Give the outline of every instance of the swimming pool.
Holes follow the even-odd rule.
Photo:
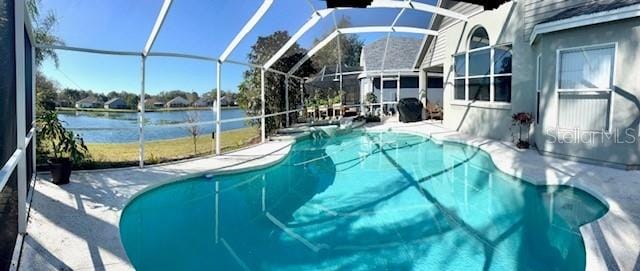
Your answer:
[[[282,161],[268,168],[207,178],[203,176],[165,184],[139,194],[123,210],[120,223],[121,239],[130,261],[139,270],[378,270],[585,270],[585,249],[578,227],[598,218],[608,211],[606,206],[584,191],[564,186],[536,186],[500,172],[493,164],[488,154],[474,147],[452,143],[437,143],[423,136],[399,133],[354,132],[349,134],[333,137],[314,136],[295,143],[289,155]]]

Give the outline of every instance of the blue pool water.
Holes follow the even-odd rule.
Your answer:
[[[317,136],[297,142],[286,159],[271,167],[242,173],[189,179],[160,186],[143,193],[130,202],[123,211],[120,224],[122,242],[130,260],[138,270],[462,270],[585,270],[585,249],[578,227],[605,214],[608,208],[590,195],[580,190],[562,186],[536,186],[502,173],[496,169],[487,154],[473,147],[451,143],[437,144],[427,138],[409,134],[355,132],[351,134],[329,138]]]

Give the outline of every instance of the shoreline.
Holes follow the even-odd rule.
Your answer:
[[[84,108],[62,107],[56,107],[56,111],[61,112],[85,112],[108,113],[137,113],[141,110],[127,109],[116,109],[94,108]],[[178,108],[145,108],[145,112],[171,112],[188,111],[195,110],[206,111],[210,111],[213,109],[210,107],[182,107]],[[225,106],[220,108],[222,110],[242,109],[238,106]]]

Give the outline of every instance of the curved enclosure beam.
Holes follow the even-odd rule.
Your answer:
[[[243,27],[237,34],[219,58],[220,62],[225,62],[230,55],[233,51],[244,38],[255,26],[260,20],[272,5],[274,0],[265,0],[256,12],[252,17]]]
[[[410,1],[386,0],[374,0],[368,8],[390,8],[401,9],[401,13],[395,19],[393,25],[387,27],[392,27],[391,31],[387,30],[371,32],[403,32],[416,33],[405,27],[395,27],[395,24],[405,9],[410,9],[449,17],[464,21],[468,21],[468,16],[446,9],[423,3]],[[311,18],[304,24],[281,49],[265,63],[264,68],[268,69],[290,48],[313,26],[320,20],[331,14],[336,9],[328,9],[316,10],[310,2],[311,6],[315,11]],[[419,34],[432,34],[426,30]],[[349,8],[339,8],[342,10],[351,9]],[[340,33],[348,34],[349,33],[344,31]]]
[[[172,3],[172,0],[165,0],[162,6],[153,28],[143,50],[142,55],[146,57],[149,53],[153,45],[162,26]]]
[[[412,9],[432,13],[444,16],[453,18],[464,21],[468,21],[468,16],[446,9],[423,3],[413,1],[381,0],[374,0],[368,8],[399,8]]]
[[[429,35],[437,36],[438,32],[433,30],[421,28],[413,27],[391,26],[365,26],[363,27],[356,27],[342,28],[338,30],[341,34],[371,33],[372,32],[389,33],[394,32],[411,33]]]
[[[310,49],[304,57],[291,68],[287,74],[291,75],[300,68],[300,66],[306,62],[308,60],[316,53],[330,42],[339,35],[339,31],[334,31],[324,39],[317,44],[311,49]]]
[[[438,32],[433,30],[413,27],[403,27],[381,26],[367,26],[365,27],[357,27],[341,28],[333,32],[307,52],[307,54],[289,70],[288,75],[292,75],[294,73],[307,61],[316,53],[330,42],[336,37],[340,34],[346,34],[367,33],[378,32],[382,33],[393,32],[414,33],[437,36]]]
[[[281,47],[265,64],[263,68],[268,69],[290,49],[306,32],[318,23],[321,19],[326,17],[332,13],[334,9],[327,9],[323,10],[320,10],[312,14],[311,18]]]

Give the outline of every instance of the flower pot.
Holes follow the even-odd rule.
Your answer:
[[[53,158],[48,160],[49,166],[52,177],[52,182],[57,185],[68,184],[71,173],[71,169],[72,165],[70,158]]]

